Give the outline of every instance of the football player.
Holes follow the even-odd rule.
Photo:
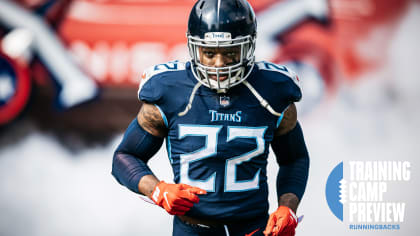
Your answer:
[[[174,217],[173,235],[294,235],[297,224],[296,210],[305,190],[309,166],[309,158],[294,103],[301,99],[298,77],[288,68],[267,62],[254,62],[254,55],[257,27],[254,11],[246,0],[198,0],[194,6],[189,17],[187,38],[191,61],[184,63],[175,61],[150,67],[143,75],[138,95],[143,104],[136,118],[132,121],[114,155],[112,173],[118,181],[134,192],[148,197]],[[174,183],[159,180],[146,164],[161,147],[164,139],[174,174]],[[270,145],[280,166],[277,178],[278,209],[269,216],[268,190],[266,166]]]

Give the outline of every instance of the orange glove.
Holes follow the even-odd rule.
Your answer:
[[[152,193],[151,198],[155,203],[165,209],[169,214],[174,215],[183,215],[192,208],[193,204],[199,202],[199,197],[195,194],[204,194],[208,193],[205,190],[185,184],[170,184],[160,181],[155,187]]]
[[[279,206],[277,210],[270,215],[264,234],[266,236],[294,236],[295,234],[295,228],[297,227],[298,221],[297,217],[293,211],[288,207],[284,206]]]

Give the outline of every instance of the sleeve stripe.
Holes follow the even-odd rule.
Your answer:
[[[165,126],[168,128],[168,122],[166,116],[162,110],[158,105],[154,104],[158,109],[161,114],[162,117],[164,121]]]
[[[282,113],[281,114],[281,115],[278,119],[277,123],[276,128],[278,128],[284,116],[284,112]]]

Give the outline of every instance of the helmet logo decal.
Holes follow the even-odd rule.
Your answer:
[[[205,41],[209,40],[214,41],[220,41],[231,40],[231,33],[227,32],[208,32],[206,33],[205,34]]]

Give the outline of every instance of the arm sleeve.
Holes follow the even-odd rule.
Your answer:
[[[143,129],[138,123],[137,119],[134,119],[130,124],[125,133],[123,139],[114,153],[112,167],[112,174],[118,182],[134,192],[139,193],[138,184],[141,178],[146,175],[152,175],[153,173],[147,165],[148,160],[159,150],[163,142],[163,138],[157,137],[152,135]]]
[[[291,131],[284,135],[275,137],[271,144],[273,150],[276,156],[277,161],[280,167],[277,177],[277,194],[278,198],[285,193],[294,193],[300,200],[304,193],[308,177],[309,167],[309,155],[305,143],[302,130],[298,121],[295,127]]]

